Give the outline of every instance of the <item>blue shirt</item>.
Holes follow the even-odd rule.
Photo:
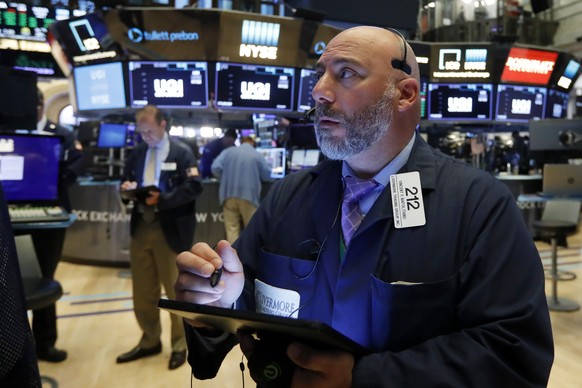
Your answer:
[[[219,196],[219,200],[221,204],[228,198],[238,198],[246,200],[258,207],[259,203],[261,187],[261,181],[266,181],[270,179],[271,170],[264,158],[249,144],[244,143],[238,147],[230,147],[222,151],[212,164],[211,169],[212,173],[220,179]]]

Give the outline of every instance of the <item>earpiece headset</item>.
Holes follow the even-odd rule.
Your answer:
[[[409,75],[410,75],[412,71],[411,67],[407,63],[407,47],[406,40],[402,34],[397,30],[393,28],[387,27],[385,28],[390,31],[396,35],[402,40],[403,46],[403,59],[401,60],[394,58],[391,62],[393,68],[398,69],[404,72]]]

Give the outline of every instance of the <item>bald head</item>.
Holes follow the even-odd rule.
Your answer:
[[[397,79],[406,78],[407,74],[403,71],[392,66],[392,60],[395,59],[400,61],[405,59],[406,63],[411,69],[410,77],[415,79],[420,82],[419,70],[417,60],[414,52],[408,43],[395,31],[383,28],[371,26],[357,26],[343,31],[334,37],[329,43],[326,50],[331,49],[333,50],[335,45],[342,47],[352,44],[359,46],[369,55],[373,57],[379,58],[385,61],[387,70],[394,69],[394,75]],[[404,58],[405,51],[404,46],[406,44],[406,58]]]

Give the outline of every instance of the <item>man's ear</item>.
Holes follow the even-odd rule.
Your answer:
[[[419,85],[417,81],[413,78],[409,78],[401,81],[398,86],[400,93],[398,104],[399,111],[405,111],[409,109],[416,104],[418,99],[420,98],[419,91]]]

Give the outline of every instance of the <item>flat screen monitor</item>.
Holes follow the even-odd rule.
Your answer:
[[[320,155],[321,153],[319,149],[311,149],[307,150],[301,149],[293,149],[291,156],[291,166],[296,169],[315,166],[319,163]]]
[[[544,86],[548,84],[558,57],[558,53],[552,51],[538,50],[520,47],[512,47],[509,52],[506,62],[501,75],[501,82],[512,83],[521,83]]]
[[[109,123],[101,122],[99,128],[97,142],[97,147],[102,148],[122,148],[126,146],[128,129],[128,125],[121,123]]]
[[[574,59],[569,59],[567,64],[563,72],[557,76],[556,86],[567,91],[569,91],[573,86],[580,73],[581,67],[581,63]]]
[[[428,120],[492,120],[492,84],[444,84],[432,83],[428,85]]]
[[[551,119],[566,118],[569,98],[569,93],[552,89],[548,89],[545,118]]]
[[[90,111],[101,110],[122,109],[127,106],[126,99],[124,73],[121,61],[111,63],[99,64],[73,68],[74,81],[77,109],[79,111]]]
[[[148,104],[156,105],[161,108],[206,108],[208,104],[208,66],[206,62],[179,61],[133,61],[128,63],[129,75],[129,90],[131,107],[142,107]]]
[[[534,86],[516,85],[511,85],[499,84],[497,87],[497,98],[496,119],[504,121],[521,121],[538,120],[544,117],[547,92],[546,88]]]
[[[264,157],[271,169],[271,179],[280,179],[284,177],[286,170],[286,152],[285,148],[257,148],[257,151]]]
[[[0,175],[7,203],[22,204],[56,204],[58,199],[59,159],[61,151],[61,138],[57,136],[48,136],[24,134],[5,134],[0,134]]]
[[[295,72],[294,68],[257,65],[216,62],[215,96],[217,107],[221,109],[248,110],[290,111],[293,109],[294,83]]]
[[[113,38],[107,26],[114,23],[105,22],[101,12],[79,15],[79,12],[73,11],[73,18],[57,21],[49,26],[50,33],[48,36],[52,47],[56,42],[69,62],[75,66],[79,66],[87,64],[111,62],[120,60],[125,57],[125,52],[118,43],[118,40]]]
[[[297,107],[297,111],[301,112],[305,112],[315,106],[315,101],[312,96],[312,91],[317,81],[315,74],[315,70],[305,69],[300,69],[299,91],[298,96]]]

